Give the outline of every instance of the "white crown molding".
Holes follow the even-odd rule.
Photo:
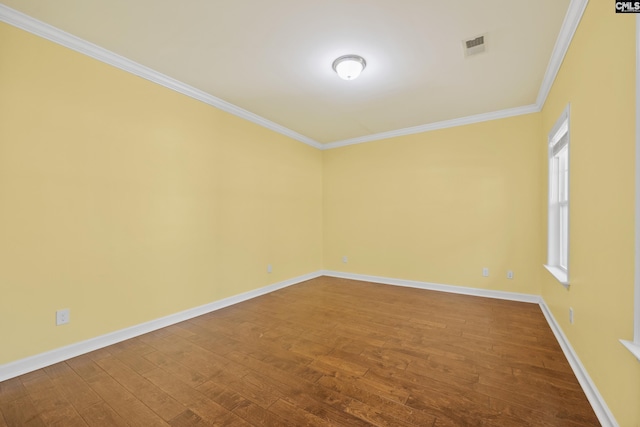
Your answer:
[[[162,328],[184,321],[245,301],[270,293],[283,288],[322,276],[321,271],[318,271],[230,297],[154,320],[127,328],[53,350],[6,364],[0,366],[0,382],[90,352]]]
[[[455,286],[391,278],[324,270],[322,275],[333,277],[376,283],[437,291],[475,296],[538,304],[571,367],[596,415],[603,427],[618,427],[618,424],[599,391],[587,372],[562,329],[555,319],[546,303],[542,297],[535,295]]]
[[[522,302],[538,304],[541,300],[540,296],[528,294],[483,289],[449,285],[409,280],[376,276],[349,273],[327,270],[323,270],[322,275],[327,276],[374,283],[436,291],[459,294],[482,297]]]
[[[259,125],[321,150],[325,150],[391,138],[459,126],[539,112],[543,107],[587,4],[589,0],[571,0],[542,83],[535,104],[443,121],[391,131],[322,144],[310,138],[188,85],[70,34],[8,7],[0,3],[0,20],[14,26],[131,73]]]
[[[536,105],[532,104],[530,105],[502,110],[470,116],[448,120],[422,125],[375,134],[339,141],[324,144],[323,149],[331,149],[385,139],[408,135],[448,128],[511,117],[539,112],[540,110]]]
[[[571,0],[556,42],[540,88],[535,104],[471,116],[438,122],[407,128],[339,141],[328,143],[323,146],[325,150],[407,135],[448,128],[533,113],[540,112],[543,107],[571,43],[589,0]]]
[[[0,21],[21,29],[120,69],[205,103],[219,109],[286,136],[321,150],[322,145],[314,140],[262,117],[179,81],[87,41],[86,41],[4,5],[0,4]]]
[[[580,384],[598,419],[603,427],[618,427],[618,424],[614,416],[609,409],[605,401],[592,380],[586,370],[562,329],[555,319],[549,308],[544,300],[540,297],[540,307],[548,323]]]
[[[571,0],[557,39],[537,97],[536,104],[541,111],[547,98],[568,50],[571,42],[580,22],[589,0]]]

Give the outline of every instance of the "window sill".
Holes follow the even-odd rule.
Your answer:
[[[567,290],[569,287],[568,276],[567,272],[557,267],[548,265],[544,265],[544,266]]]
[[[620,340],[620,341],[640,362],[640,344],[637,344],[630,341]]]

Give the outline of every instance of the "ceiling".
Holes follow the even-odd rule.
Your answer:
[[[529,2],[506,0],[324,0],[319,2],[306,0],[134,0],[0,0],[0,3],[175,79],[320,143],[333,143],[418,126],[535,104],[570,0],[538,0]],[[337,77],[331,66],[335,58],[352,52],[366,58],[367,67],[358,80],[344,81]],[[483,34],[486,42],[486,52],[465,59],[462,41]]]

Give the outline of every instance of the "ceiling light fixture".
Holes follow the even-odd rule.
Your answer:
[[[345,55],[336,59],[333,63],[332,67],[339,77],[345,80],[351,80],[356,79],[365,68],[366,66],[366,61],[361,56],[355,55]]]

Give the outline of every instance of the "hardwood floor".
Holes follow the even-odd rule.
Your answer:
[[[366,426],[591,426],[600,425],[537,305],[321,277],[0,383],[0,426],[247,426],[314,425]]]

